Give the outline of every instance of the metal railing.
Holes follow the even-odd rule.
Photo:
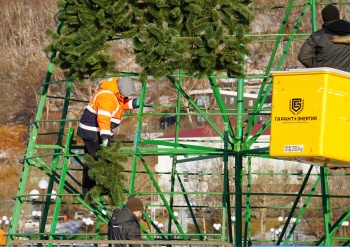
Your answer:
[[[72,247],[88,247],[92,246],[97,247],[107,247],[105,246],[117,247],[123,245],[126,247],[131,246],[139,245],[141,247],[156,247],[160,246],[175,247],[216,247],[220,246],[225,247],[230,247],[234,246],[232,243],[223,241],[199,241],[165,240],[84,240],[80,239],[78,240],[74,239],[70,240],[61,240],[58,239],[54,240],[14,240],[5,245],[7,247],[30,247],[43,246]]]

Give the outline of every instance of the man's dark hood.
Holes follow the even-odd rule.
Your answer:
[[[349,35],[350,33],[350,22],[343,20],[339,19],[334,21],[325,22],[322,27],[331,32],[332,34],[342,36]]]
[[[113,212],[112,218],[111,219],[111,223],[114,225],[118,225],[128,221],[137,221],[137,219],[133,212],[129,209],[126,207],[121,208],[123,209],[115,209]]]

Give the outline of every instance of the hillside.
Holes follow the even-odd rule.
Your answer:
[[[7,215],[9,215],[9,213],[12,209],[12,202],[11,197],[15,195],[18,187],[19,181],[19,177],[22,171],[21,160],[23,157],[28,137],[27,127],[23,125],[15,125],[13,126],[5,125],[0,127],[0,134],[2,138],[0,140],[0,159],[1,163],[0,170],[0,185],[1,189],[0,198],[0,213]]]

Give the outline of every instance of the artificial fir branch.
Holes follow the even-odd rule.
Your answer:
[[[133,39],[136,61],[142,68],[139,79],[144,82],[148,76],[159,77],[169,76],[179,70],[198,77],[212,74],[216,72],[225,72],[231,77],[242,76],[244,71],[242,64],[245,55],[249,55],[249,51],[245,46],[250,40],[244,35],[251,30],[249,26],[254,17],[248,6],[254,0],[193,0],[189,1],[171,0],[145,0],[141,1],[113,0],[59,0],[58,4],[61,9],[56,18],[63,24],[60,35],[49,32],[53,42],[45,48],[45,53],[57,51],[57,55],[53,62],[61,67],[65,72],[65,77],[73,77],[76,81],[92,80],[118,72],[115,61],[111,58],[109,42],[115,38]]]
[[[117,142],[111,147],[102,147],[96,154],[96,160],[88,154],[85,155],[85,160],[88,165],[89,169],[88,175],[92,179],[96,181],[96,185],[85,195],[85,201],[91,203],[94,198],[98,198],[103,195],[109,196],[111,205],[117,205],[123,201],[123,192],[124,182],[126,181],[126,177],[123,172],[125,168],[120,162],[126,162],[127,158],[124,154],[120,153],[121,142]]]

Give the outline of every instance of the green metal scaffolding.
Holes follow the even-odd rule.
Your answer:
[[[251,34],[253,44],[271,43],[270,57],[263,73],[258,75],[248,74],[243,78],[228,78],[224,76],[210,76],[206,79],[215,99],[217,111],[201,107],[183,87],[183,82],[191,77],[180,73],[168,76],[167,80],[177,91],[176,104],[167,106],[154,105],[152,109],[144,107],[147,83],[142,85],[141,94],[141,105],[136,115],[130,112],[129,117],[134,118],[137,124],[133,138],[123,141],[122,151],[128,155],[132,165],[127,170],[129,181],[126,194],[130,196],[138,196],[146,200],[145,219],[152,224],[148,229],[142,224],[143,235],[150,240],[172,240],[176,239],[196,241],[202,240],[213,241],[219,240],[228,241],[237,246],[270,245],[350,245],[350,235],[340,236],[339,231],[350,215],[350,207],[345,204],[342,208],[333,209],[331,199],[344,200],[350,199],[350,194],[335,195],[330,192],[329,181],[331,174],[327,168],[320,167],[317,175],[311,172],[317,169],[311,164],[306,174],[288,174],[288,176],[302,176],[295,193],[288,193],[271,190],[265,193],[254,191],[253,176],[270,176],[262,171],[253,171],[252,164],[254,157],[269,158],[269,148],[253,148],[259,137],[271,126],[269,119],[252,134],[260,116],[269,116],[271,110],[263,107],[272,89],[271,70],[283,70],[285,61],[296,42],[303,42],[311,32],[300,33],[299,27],[305,19],[306,14],[310,13],[311,30],[316,30],[317,10],[327,3],[313,0],[297,1],[290,0],[287,5],[257,8],[253,11],[279,11],[283,18],[277,34]],[[81,176],[83,157],[83,144],[75,133],[78,119],[69,116],[70,105],[86,103],[82,100],[77,98],[74,93],[74,81],[67,79],[52,81],[54,66],[52,60],[57,55],[53,53],[51,57],[44,83],[40,87],[40,99],[35,120],[30,124],[30,133],[17,194],[14,198],[15,204],[8,232],[8,242],[17,238],[40,239],[106,239],[106,225],[113,210],[103,197],[97,199],[91,204],[86,203],[81,192]],[[262,207],[258,206],[253,202],[264,196],[293,198],[291,205],[271,205],[266,207],[286,214],[281,224],[281,233],[272,238],[268,228],[265,236],[256,237],[256,232],[252,232],[252,222],[255,210]],[[96,216],[96,222],[93,233],[57,233],[58,220],[63,206],[85,208]],[[196,141],[189,142],[181,138],[180,118],[186,116],[200,116],[218,137],[221,147],[199,145]],[[323,225],[321,237],[315,240],[297,240],[294,236],[303,220],[308,220],[307,212],[310,201],[314,198],[320,199],[320,206],[314,210],[321,211]],[[160,109],[167,108],[172,110],[171,114],[176,116],[175,126],[171,139],[150,139],[144,138],[145,131],[143,125],[144,119],[165,116],[170,114]],[[178,165],[193,161],[204,162],[218,158],[222,160],[222,170],[218,173],[192,172],[184,173],[177,170]],[[222,191],[186,191],[185,180],[186,175],[190,177],[205,177],[220,184]],[[18,223],[24,219],[28,205],[40,205],[42,212],[39,229],[35,232],[26,232]],[[160,172],[153,171],[154,163],[147,158],[157,158],[162,156],[172,156],[172,161],[167,190],[159,181]],[[220,91],[220,79],[234,79],[237,95],[234,109],[227,109]],[[248,80],[259,80],[259,88],[257,100],[253,108],[247,111],[244,106],[244,95]],[[221,228],[213,232],[211,225],[203,230],[203,222],[198,215],[198,211],[207,211],[219,215]],[[48,188],[35,195],[29,193],[29,181],[32,176],[44,178],[48,181]],[[47,101],[56,102],[62,107],[61,116],[54,119],[48,119],[45,114]],[[220,206],[208,201],[194,205],[191,197],[213,195],[220,200]],[[194,230],[186,231],[182,219],[176,216],[176,210],[182,210],[188,214]],[[145,191],[136,186],[140,182],[140,176],[147,177],[153,189]],[[63,96],[50,95],[50,88],[59,85],[65,93]],[[185,108],[181,100],[187,100],[191,113],[181,111]],[[163,211],[162,216],[151,217],[152,210]],[[161,228],[156,221],[160,218],[167,227]],[[298,13],[296,19],[290,20],[293,11]],[[182,196],[183,205],[176,200],[177,196]],[[212,115],[220,119],[220,124],[213,120]],[[150,197],[156,197],[157,201],[147,201]],[[349,4],[348,2],[338,2],[339,6]],[[49,125],[56,131],[46,131]],[[138,76],[132,71],[127,71],[132,76]],[[287,175],[274,173],[275,177]],[[62,27],[59,23],[57,31]],[[293,23],[292,29],[288,24]]]

